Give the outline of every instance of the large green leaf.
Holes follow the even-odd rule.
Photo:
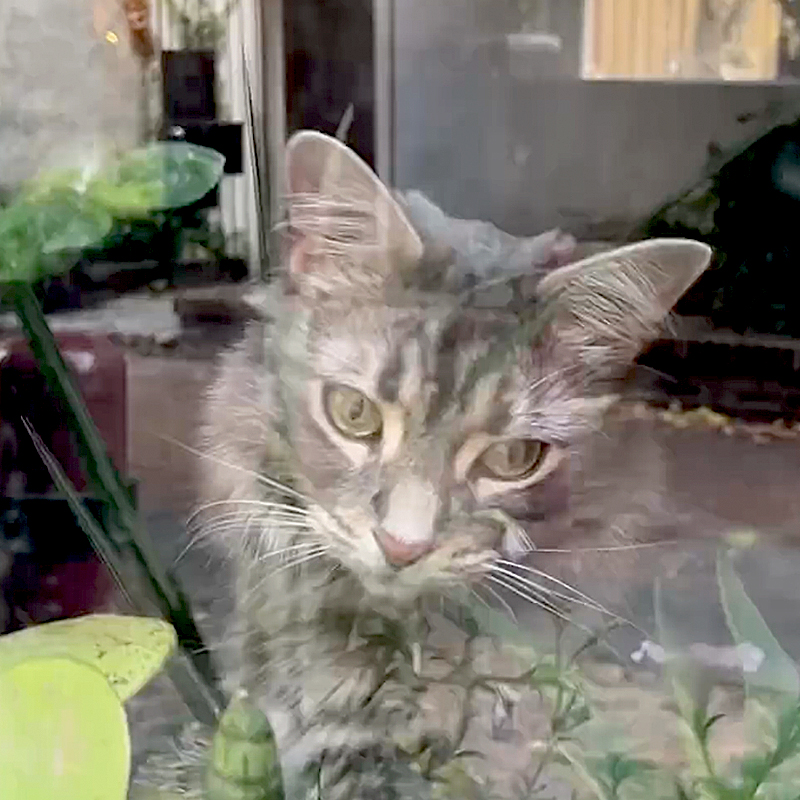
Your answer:
[[[73,659],[94,668],[104,675],[120,700],[124,701],[141,689],[160,669],[175,647],[175,633],[172,627],[162,620],[153,618],[105,615],[92,615],[83,617],[38,625],[0,637],[0,672],[33,657],[60,657]]]
[[[100,671],[81,663],[61,658],[35,658],[18,664],[0,673],[0,797],[7,800],[124,800],[127,792],[130,767],[130,742],[124,707]]]
[[[764,690],[786,694],[795,700],[800,696],[800,677],[794,661],[786,654],[747,594],[741,581],[733,567],[732,558],[729,553],[720,553],[717,562],[717,578],[722,602],[728,626],[737,645],[749,644],[759,648],[764,655],[763,661],[755,673],[745,673],[744,677],[748,690]]]
[[[80,250],[103,238],[112,227],[112,217],[106,210],[94,203],[89,202],[75,190],[64,187],[44,195],[20,198],[15,204],[0,212],[0,266],[3,280],[32,280],[51,270],[49,256],[56,253]]]
[[[180,142],[158,142],[128,153],[98,178],[89,188],[108,206],[123,209],[128,203],[139,202],[140,208],[155,209],[165,209],[178,208],[189,205],[201,199],[218,184],[223,174],[225,159],[220,153],[212,149]]]

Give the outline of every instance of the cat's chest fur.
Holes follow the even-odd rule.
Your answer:
[[[492,639],[481,635],[460,616],[466,610],[453,603],[431,599],[403,607],[368,596],[355,577],[330,562],[318,561],[298,566],[274,565],[271,579],[256,578],[250,566],[240,578],[239,617],[240,655],[235,681],[271,719],[283,757],[289,794],[305,791],[308,771],[328,761],[354,760],[353,770],[384,772],[385,765],[369,765],[369,753],[377,748],[387,760],[407,758],[409,770],[437,773],[452,767],[460,750],[470,749],[482,753],[463,767],[479,782],[497,778],[497,761],[485,759],[492,753],[503,760],[508,793],[528,766],[533,729],[530,708],[539,705],[532,692],[526,697],[518,692],[534,654],[500,649]],[[329,788],[332,797],[362,790],[359,782],[371,780],[367,774],[349,781],[342,775]],[[433,786],[433,773],[419,785]],[[418,786],[412,796],[425,796]],[[514,765],[521,775],[513,776]]]

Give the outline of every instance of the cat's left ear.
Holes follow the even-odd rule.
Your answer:
[[[398,203],[366,163],[339,140],[314,131],[301,131],[291,137],[286,148],[289,221],[292,238],[289,256],[289,272],[294,283],[303,293],[333,295],[381,291],[392,278],[416,266],[422,256],[423,246],[417,234]]]
[[[705,244],[688,239],[654,239],[624,247],[579,261],[551,272],[542,279],[537,290],[548,327],[592,374],[604,373],[631,361],[647,343],[656,337],[663,322],[674,305],[709,265],[713,250]]]

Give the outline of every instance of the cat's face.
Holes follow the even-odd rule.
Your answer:
[[[424,311],[369,304],[348,311],[323,305],[305,318],[300,361],[288,364],[282,381],[285,409],[300,487],[318,509],[316,524],[324,533],[333,555],[359,574],[370,590],[411,596],[432,585],[459,583],[482,572],[488,562],[499,553],[513,555],[525,548],[525,526],[544,518],[563,502],[571,465],[570,450],[586,419],[588,403],[568,390],[569,383],[553,357],[514,341],[520,322],[510,315],[456,309],[445,304]]]
[[[398,205],[362,162],[336,142],[316,134],[301,134],[289,144],[289,174],[293,191],[290,218],[297,236],[289,259],[289,283],[277,347],[282,411],[298,486],[306,496],[316,531],[336,559],[358,575],[369,592],[401,600],[481,576],[497,558],[512,557],[528,548],[547,519],[565,505],[579,442],[603,404],[591,394],[595,383],[635,353],[681,293],[706,266],[710,254],[705,246],[689,242],[649,243],[566,267],[544,270],[542,264],[517,265],[508,279],[534,278],[534,290],[521,299],[520,287],[489,299],[474,287],[477,273],[496,285],[504,267],[531,249],[523,239],[515,251],[504,238],[494,263],[485,257],[493,234],[481,227],[480,241],[459,240],[464,224],[433,230],[412,206]],[[471,253],[482,265],[470,271]]]

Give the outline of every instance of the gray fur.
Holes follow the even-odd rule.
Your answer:
[[[395,201],[358,159],[328,137],[303,132],[289,142],[290,224],[294,237],[285,275],[269,289],[263,320],[252,325],[244,342],[225,356],[207,407],[205,493],[208,535],[228,553],[237,570],[238,629],[230,635],[237,652],[231,684],[244,689],[270,715],[282,750],[290,798],[301,796],[303,770],[322,763],[326,798],[427,797],[429,792],[410,756],[436,735],[462,742],[473,697],[460,691],[461,710],[451,726],[427,702],[435,686],[419,677],[442,671],[441,652],[430,640],[430,609],[478,585],[495,563],[535,544],[537,533],[563,507],[561,487],[573,472],[584,435],[594,427],[603,407],[600,380],[626,364],[709,260],[707,248],[692,242],[649,243],[564,268],[566,238],[557,233],[519,241],[488,225],[450,219],[419,194]],[[320,386],[344,383],[379,403],[384,414],[384,439],[378,447],[340,439],[320,411]],[[475,464],[483,443],[506,437],[540,439],[558,454],[541,479],[499,485],[481,475]],[[431,538],[426,556],[400,570],[388,564],[375,537],[385,524],[397,535]],[[480,300],[482,286],[518,282],[523,277],[529,284],[512,286],[501,306]],[[408,508],[407,531],[400,511],[405,491]],[[414,516],[422,502],[432,511]]]

